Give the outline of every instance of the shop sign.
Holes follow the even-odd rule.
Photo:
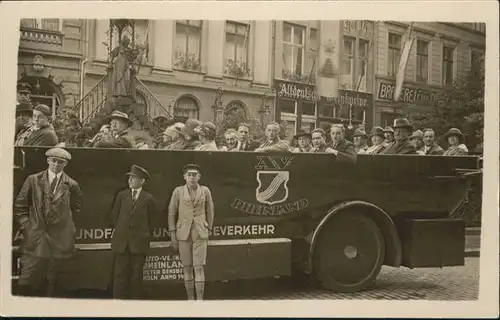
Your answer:
[[[322,97],[326,104],[335,104],[340,106],[344,106],[351,105],[355,108],[360,108],[367,109],[372,107],[373,103],[373,95],[370,93],[355,91],[338,89],[338,97]]]
[[[421,89],[404,86],[406,87],[403,87],[400,99],[401,102],[430,102],[436,100],[436,94],[437,93]],[[391,83],[385,83],[381,82],[379,88],[377,95],[377,99],[380,100],[394,101],[395,84]]]
[[[315,91],[315,85],[309,85],[300,83],[296,83],[280,81],[275,81],[275,84],[278,98],[284,99],[299,100],[315,103],[318,99],[317,95]]]

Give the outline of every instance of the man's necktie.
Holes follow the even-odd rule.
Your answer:
[[[57,175],[52,181],[50,186],[51,188],[51,192],[54,193],[55,193],[57,184]]]
[[[133,203],[134,202],[136,201],[137,194],[137,190],[134,189],[132,192]]]

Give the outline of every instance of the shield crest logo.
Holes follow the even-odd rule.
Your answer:
[[[289,180],[289,171],[257,171],[257,175],[256,178],[259,184],[256,190],[256,200],[261,203],[271,205],[283,202],[287,200],[289,192],[288,186],[287,184]]]

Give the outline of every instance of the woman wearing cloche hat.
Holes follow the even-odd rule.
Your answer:
[[[464,139],[464,137],[461,131],[457,128],[451,128],[444,136],[449,145],[448,149],[444,152],[445,157],[446,156],[457,156],[468,155],[468,150],[464,143],[463,145]]]
[[[195,130],[198,134],[201,142],[202,143],[193,150],[197,151],[218,151],[218,149],[215,141],[216,131],[216,126],[211,122],[205,122],[197,128]]]
[[[370,133],[370,137],[372,144],[373,145],[366,150],[366,154],[377,154],[381,152],[385,148],[384,143],[384,130],[382,127],[377,126],[373,127]]]

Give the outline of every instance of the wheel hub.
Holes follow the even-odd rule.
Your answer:
[[[344,249],[344,255],[349,259],[353,259],[357,257],[358,253],[358,251],[356,247],[350,245],[346,245]]]

